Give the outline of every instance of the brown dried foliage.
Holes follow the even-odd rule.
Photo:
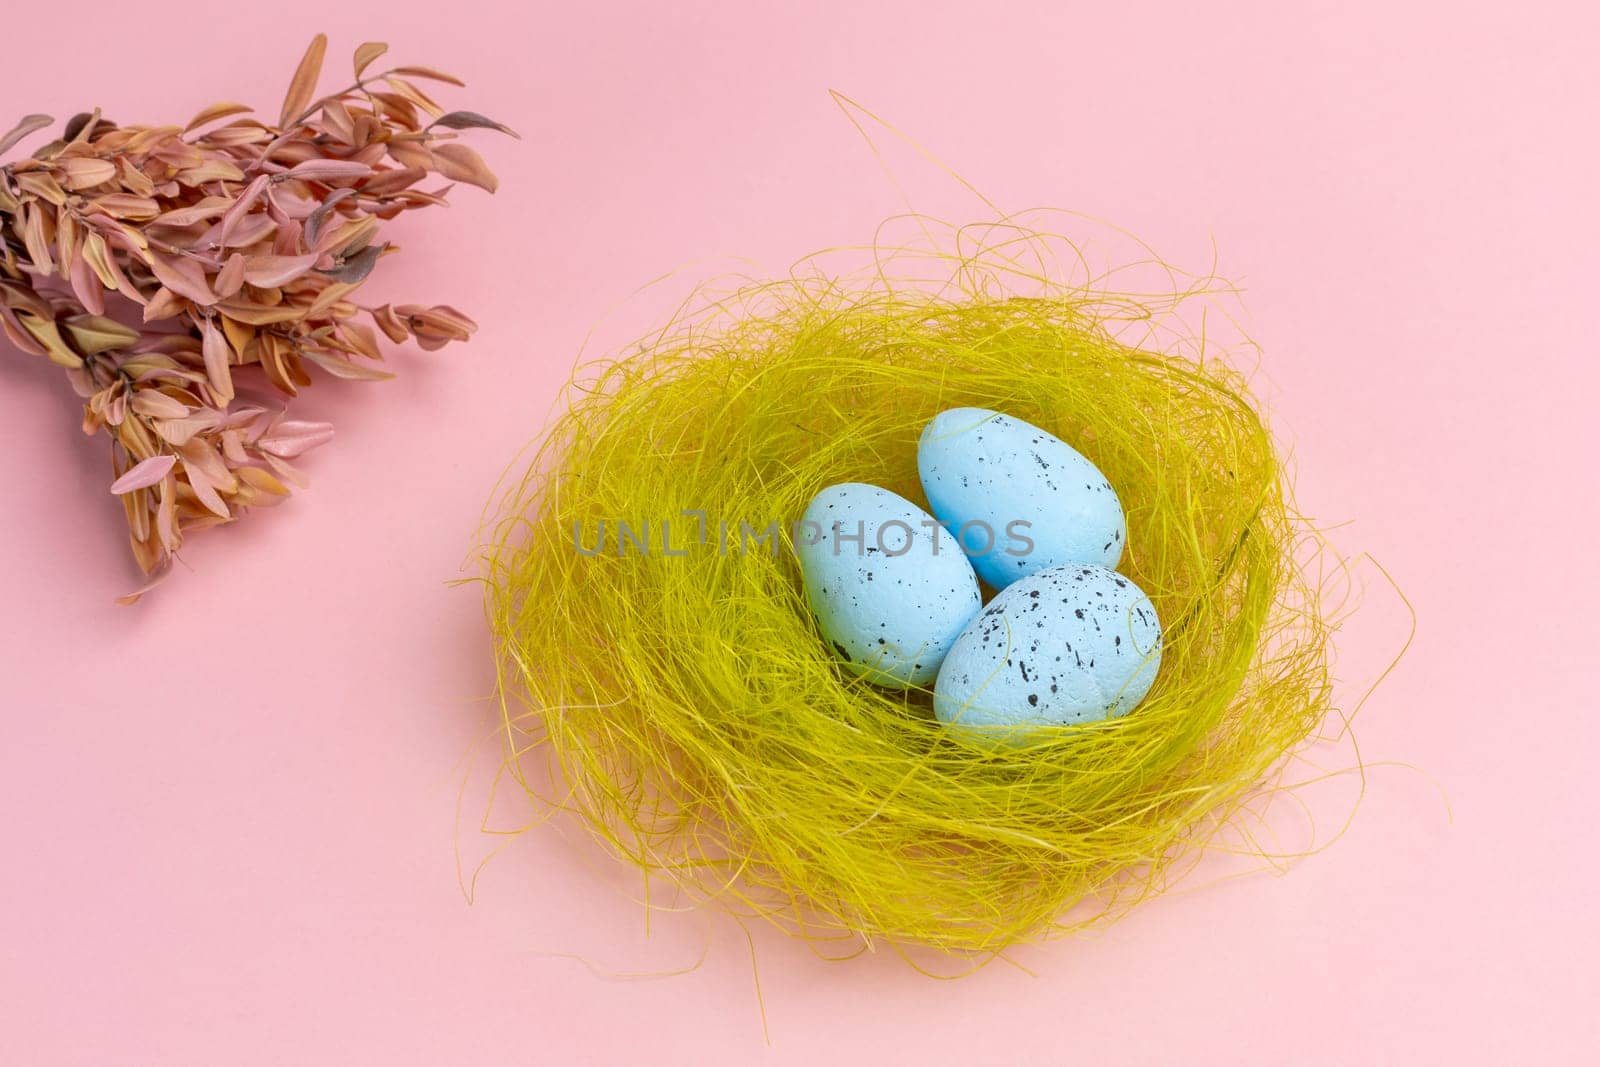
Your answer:
[[[479,156],[457,138],[464,129],[512,130],[471,111],[444,111],[419,84],[424,81],[463,84],[448,74],[415,65],[368,73],[387,46],[365,43],[354,53],[354,84],[338,93],[315,97],[327,39],[318,34],[294,74],[276,125],[231,102],[209,106],[184,126],[117,126],[96,112],[71,119],[60,138],[0,169],[0,327],[15,347],[60,365],[84,404],[83,431],[110,436],[115,493],[125,510],[133,554],[149,581],[120,601],[130,604],[167,574],[188,530],[230,522],[248,508],[276,503],[303,482],[290,460],[332,436],[331,425],[287,419],[285,400],[313,381],[313,369],[345,379],[387,379],[379,336],[433,350],[473,334],[474,322],[448,305],[362,306],[353,296],[381,258],[397,250],[381,237],[384,223],[407,210],[442,204],[450,186],[423,191],[430,175],[494,191],[498,181]],[[53,120],[32,114],[0,139],[0,155]],[[265,387],[278,403],[252,402],[248,392]]]

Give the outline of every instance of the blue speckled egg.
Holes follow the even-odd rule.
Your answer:
[[[803,572],[806,595],[825,641],[847,669],[871,682],[898,688],[932,684],[949,648],[982,604],[978,584],[971,564],[949,536],[918,506],[887,490],[867,484],[845,483],[827,487],[813,498],[795,532],[796,552]]]
[[[933,513],[958,535],[980,578],[998,590],[1049,567],[1084,562],[1114,569],[1121,557],[1127,533],[1121,504],[1111,484],[1093,464],[1060,439],[1028,423],[994,411],[978,408],[955,408],[939,414],[924,428],[917,451],[921,482]]]
[[[978,727],[1011,728],[1024,725],[1067,725],[1127,714],[1144,698],[1156,677],[1161,657],[1161,632],[1156,613],[1148,597],[1127,577],[1097,566],[1072,564],[1044,570],[1013,583],[995,597],[960,635],[946,656],[935,685],[934,710],[940,721]]]

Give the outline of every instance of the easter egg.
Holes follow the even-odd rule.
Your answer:
[[[1126,537],[1124,514],[1115,490],[1094,464],[1056,437],[1022,420],[982,408],[955,408],[940,413],[924,429],[917,448],[920,479],[933,514],[957,536],[981,579],[997,589],[1050,567],[1076,562],[1114,568],[1120,560]]]
[[[812,499],[795,531],[795,550],[802,569],[806,596],[825,642],[847,670],[875,684],[900,688],[931,684],[951,644],[982,605],[976,576],[966,556],[930,515],[911,502],[887,490],[867,484],[845,483],[826,487]]]
[[[1128,713],[1146,696],[1158,672],[1162,646],[1159,622],[1151,601],[1129,578],[1095,565],[1071,564],[1044,570],[1013,583],[995,596],[956,640],[944,660],[934,688],[934,712],[941,721],[976,727],[1008,728],[1083,723]]]

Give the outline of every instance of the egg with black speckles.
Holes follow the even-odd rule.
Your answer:
[[[1069,563],[1085,563],[1114,569],[1121,558],[1126,538],[1125,516],[1117,493],[1099,469],[1065,442],[1032,424],[995,411],[979,408],[957,408],[944,411],[926,425],[918,443],[918,473],[932,512],[960,539],[980,578],[998,590],[1044,569]]]
[[[848,671],[878,685],[900,688],[932,684],[949,648],[982,605],[977,579],[968,558],[927,512],[893,492],[864,483],[841,483],[824,488],[812,499],[795,531],[795,549],[802,571],[806,596],[825,643]]]
[[[1013,583],[996,595],[954,642],[941,667],[934,690],[934,714],[944,723],[992,729],[1079,724],[1127,714],[1147,695],[1158,673],[1163,640],[1155,608],[1144,592],[1126,576],[1095,565],[1070,564],[1045,570]]]

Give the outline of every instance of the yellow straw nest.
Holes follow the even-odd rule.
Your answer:
[[[1122,343],[1127,324],[1157,320],[1173,305],[1029,278],[1030,296],[980,258],[957,261],[944,285],[895,282],[880,269],[864,282],[839,282],[818,274],[748,287],[678,318],[620,358],[582,369],[537,454],[502,500],[486,550],[486,608],[499,656],[507,770],[544,811],[573,815],[621,859],[688,896],[775,922],[830,955],[847,955],[877,941],[981,955],[1104,920],[1165,886],[1180,864],[1274,783],[1286,754],[1315,731],[1330,707],[1328,629],[1295,548],[1303,533],[1288,502],[1282,460],[1238,373],[1223,362]],[[876,483],[921,504],[915,445],[926,421],[956,405],[995,409],[1039,425],[1071,444],[1104,471],[1125,505],[1129,546],[1120,568],[1150,595],[1164,624],[1165,654],[1151,695],[1126,718],[1040,732],[1031,745],[1002,750],[970,744],[932,718],[929,692],[893,693],[847,677],[825,647],[807,607],[792,546],[793,524],[817,490],[843,480]]]

